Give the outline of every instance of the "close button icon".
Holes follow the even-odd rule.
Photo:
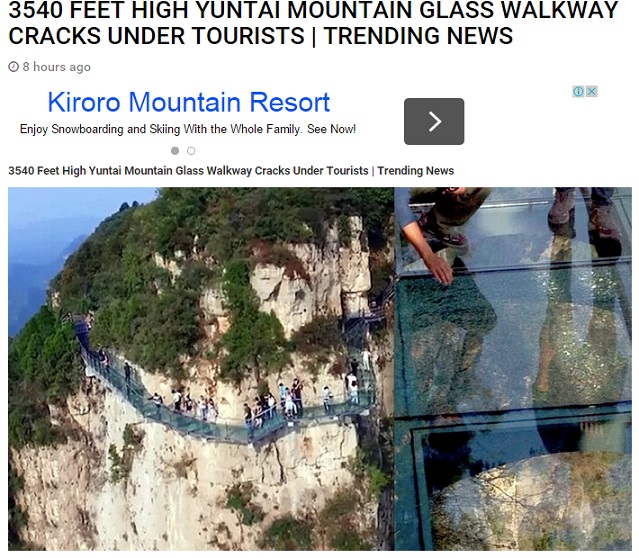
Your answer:
[[[464,143],[464,100],[460,98],[410,98],[405,100],[404,109],[404,142],[408,145],[460,145]]]

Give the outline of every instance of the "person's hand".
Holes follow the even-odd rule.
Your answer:
[[[451,266],[446,261],[434,254],[424,259],[424,263],[438,281],[447,286],[451,284],[453,280],[453,272]]]

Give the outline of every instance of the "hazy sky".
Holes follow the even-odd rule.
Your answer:
[[[79,217],[95,217],[101,220],[117,211],[123,202],[131,204],[134,200],[144,204],[156,198],[156,188],[100,188],[92,187],[70,188],[58,188],[45,187],[41,188],[8,188],[9,227],[20,227],[21,225],[43,220]]]

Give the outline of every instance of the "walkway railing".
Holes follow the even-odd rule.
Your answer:
[[[150,421],[157,422],[182,433],[205,439],[240,444],[249,444],[266,438],[274,434],[281,434],[300,426],[306,427],[339,420],[347,416],[359,415],[366,411],[374,401],[374,387],[368,382],[364,383],[364,389],[360,389],[357,401],[351,401],[345,394],[334,394],[326,410],[322,398],[315,400],[304,398],[302,412],[292,419],[286,418],[278,401],[275,416],[269,418],[269,412],[262,413],[263,425],[259,428],[254,428],[255,420],[248,425],[241,420],[224,420],[206,421],[191,415],[176,412],[165,404],[157,405],[151,400],[152,396],[136,376],[133,369],[128,382],[124,370],[124,361],[109,354],[108,365],[101,362],[97,354],[92,351],[88,344],[88,327],[82,322],[75,322],[75,329],[82,347],[81,354],[86,366],[88,375],[95,375],[113,391],[122,396],[143,416]],[[194,409],[198,401],[194,400]]]

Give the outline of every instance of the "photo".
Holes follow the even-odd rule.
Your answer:
[[[246,188],[9,188],[9,358],[8,395],[9,489],[9,550],[390,550],[393,546],[393,447],[394,193],[392,188]]]
[[[396,240],[395,353],[394,443],[395,447],[395,545],[397,550],[631,550],[631,188],[479,188],[454,187],[395,189]]]

